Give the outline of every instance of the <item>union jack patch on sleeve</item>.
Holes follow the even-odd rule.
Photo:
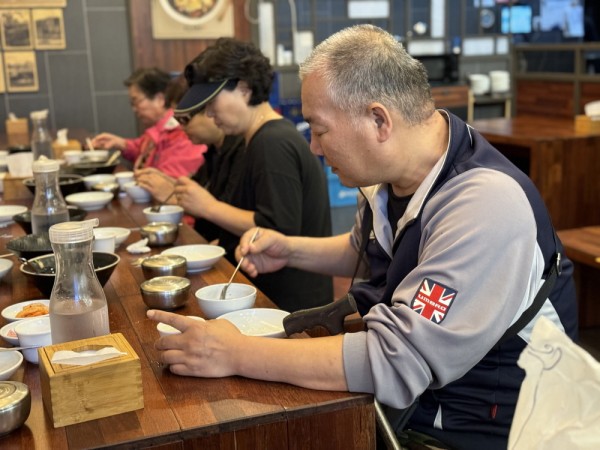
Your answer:
[[[428,278],[424,278],[411,303],[412,310],[435,323],[441,323],[444,318],[458,292]]]

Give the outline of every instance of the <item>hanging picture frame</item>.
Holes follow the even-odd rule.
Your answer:
[[[2,46],[4,50],[29,50],[33,49],[33,45],[31,23],[30,10],[23,9],[0,10],[0,25]]]
[[[233,0],[208,0],[201,2],[187,0],[152,0],[151,6],[152,34],[155,39],[215,39],[219,37],[234,37]]]
[[[8,92],[35,92],[39,90],[37,66],[35,52],[31,51],[4,52],[4,61],[6,77],[6,86]]]
[[[35,48],[41,50],[66,49],[63,13],[62,9],[34,9],[32,12],[32,18]]]
[[[0,8],[48,8],[59,7],[63,8],[67,6],[67,0],[0,0]]]

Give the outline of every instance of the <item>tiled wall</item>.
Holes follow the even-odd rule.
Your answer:
[[[66,50],[35,50],[39,80],[39,91],[28,93],[0,93],[0,131],[5,132],[4,125],[8,112],[13,112],[19,117],[28,117],[30,111],[49,108],[49,126],[54,130],[62,128],[83,129],[93,134],[102,131],[109,131],[128,137],[137,135],[137,124],[130,107],[126,89],[122,82],[132,71],[129,32],[127,18],[127,0],[69,0],[63,10],[66,41]]]

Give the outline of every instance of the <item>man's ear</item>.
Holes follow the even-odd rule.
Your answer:
[[[391,133],[392,127],[392,123],[391,118],[387,109],[383,105],[375,103],[370,106],[370,111],[373,123],[377,133],[378,139],[382,141],[388,139]]]

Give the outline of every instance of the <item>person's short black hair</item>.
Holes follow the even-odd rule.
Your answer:
[[[136,86],[147,98],[154,98],[157,94],[166,92],[171,80],[170,74],[160,69],[155,67],[151,68],[140,68],[136,70],[123,82],[126,87]]]
[[[237,40],[232,38],[219,38],[214,44],[206,49],[187,66],[184,72],[189,86],[200,83],[213,83],[225,80],[242,80],[246,82],[252,93],[249,105],[256,105],[268,101],[274,77],[273,69],[269,61],[254,44]],[[235,84],[224,88],[235,88]]]

